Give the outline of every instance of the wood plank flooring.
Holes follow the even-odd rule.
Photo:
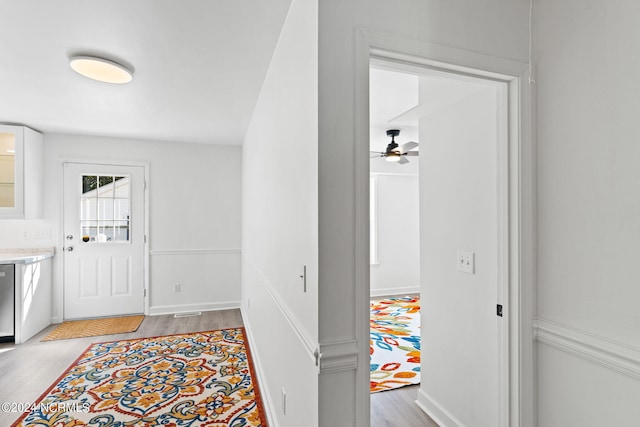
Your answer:
[[[55,326],[50,326],[22,345],[15,345],[11,343],[0,343],[0,402],[17,402],[34,403],[84,351],[91,343],[211,330],[244,326],[239,309],[219,311],[205,312],[200,316],[195,317],[175,318],[171,315],[159,316],[147,316],[137,331],[132,333],[102,336],[45,342],[38,341],[48,334]],[[399,389],[375,394],[371,396],[371,427],[438,427],[435,423],[416,406],[415,402],[418,386],[410,386]],[[0,426],[8,426],[18,418],[20,414],[0,411]]]
[[[412,385],[392,390],[371,394],[371,427],[440,427],[434,421],[417,406],[416,402],[419,385]]]

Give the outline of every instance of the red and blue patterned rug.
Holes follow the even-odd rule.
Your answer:
[[[370,389],[372,393],[394,389],[408,385],[420,383],[420,300],[416,297],[373,299],[370,306]]]
[[[266,420],[248,346],[245,341],[243,328],[92,344],[80,358],[29,409],[13,426],[89,427],[145,427],[150,426],[185,427],[208,426],[213,427],[242,426],[267,427]]]

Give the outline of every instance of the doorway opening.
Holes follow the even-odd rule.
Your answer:
[[[418,296],[420,303],[420,331],[407,340],[420,350],[420,375],[430,379],[420,385],[409,385],[404,389],[385,391],[387,396],[370,395],[371,425],[438,425],[509,426],[510,379],[509,374],[509,316],[504,315],[509,298],[509,257],[512,250],[509,231],[509,90],[505,81],[372,57],[370,62],[369,77],[370,201],[370,248],[369,299],[379,295],[398,296]],[[408,141],[417,142],[416,154],[407,156],[408,162],[389,162],[372,154],[389,152],[385,132],[392,129],[400,131],[399,146]]]

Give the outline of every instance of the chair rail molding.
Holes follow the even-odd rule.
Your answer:
[[[589,332],[548,320],[539,318],[534,321],[534,335],[537,341],[557,349],[584,359],[628,376],[640,380],[640,348],[631,345],[606,338]]]
[[[216,248],[208,248],[206,249],[179,249],[157,250],[150,250],[149,253],[152,256],[175,255],[197,255],[220,254],[240,254],[242,249],[236,248],[221,248],[223,249]]]
[[[318,349],[319,373],[322,374],[346,371],[351,370],[356,370],[358,366],[358,343],[354,340],[340,342],[320,343]]]
[[[317,358],[316,356],[318,344],[303,330],[298,325],[302,322],[299,322],[296,315],[289,309],[287,305],[280,297],[275,289],[271,285],[260,270],[254,264],[247,260],[245,260],[254,271],[259,279],[260,282],[264,287],[285,319],[300,341],[303,345],[308,354],[315,362]]]

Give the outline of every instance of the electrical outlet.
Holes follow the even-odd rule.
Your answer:
[[[174,282],[173,287],[174,292],[181,292],[182,288],[180,283],[175,283]]]
[[[466,273],[471,274],[475,274],[475,254],[472,252],[457,251],[457,270]]]
[[[284,415],[286,415],[286,393],[284,388],[282,388],[282,410]]]

